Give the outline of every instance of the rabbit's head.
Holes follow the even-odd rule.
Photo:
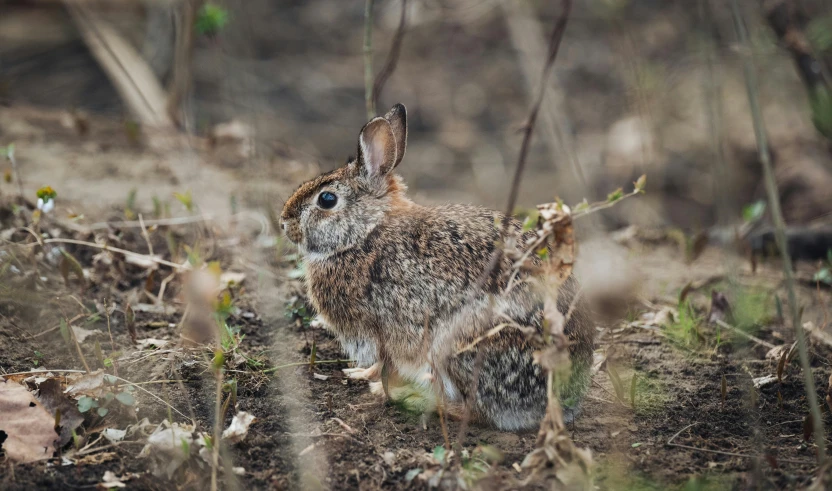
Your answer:
[[[343,166],[302,184],[286,202],[280,216],[286,236],[312,259],[323,258],[361,243],[386,214],[397,207],[406,206],[410,203],[404,195],[406,188],[401,179],[393,171],[405,154],[407,132],[405,107],[398,103],[383,117],[376,117],[365,125],[360,132],[356,158],[350,160]]]

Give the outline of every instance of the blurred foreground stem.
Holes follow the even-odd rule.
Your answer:
[[[775,239],[781,255],[793,325],[796,335],[800,362],[804,377],[805,389],[809,403],[813,426],[814,441],[817,446],[818,465],[822,467],[826,459],[823,427],[813,375],[809,361],[806,337],[801,322],[801,317],[796,297],[791,257],[789,255],[785,232],[785,224],[781,209],[778,191],[773,172],[767,138],[759,103],[756,77],[751,56],[752,52],[747,30],[736,0],[732,0],[731,4],[734,23],[743,53],[743,67],[757,145],[764,176],[766,190],[775,228]]]
[[[373,27],[373,12],[374,0],[365,0],[364,48],[363,46],[364,63],[365,99],[367,115],[367,119],[370,120],[376,116],[376,112],[373,97],[373,89],[374,79],[372,63],[373,59],[372,33]]]

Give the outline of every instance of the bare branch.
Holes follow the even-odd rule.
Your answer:
[[[817,449],[818,466],[822,468],[826,460],[825,449],[825,438],[822,419],[813,375],[809,361],[806,336],[801,323],[800,309],[797,302],[791,257],[789,254],[785,231],[785,222],[782,214],[779,195],[773,171],[766,133],[758,97],[757,83],[753,61],[750,57],[751,49],[747,29],[736,0],[732,0],[731,4],[735,29],[740,42],[746,52],[743,61],[744,74],[760,160],[763,168],[765,186],[775,228],[775,239],[781,255],[793,325],[797,339],[800,362],[804,377],[804,383],[812,417],[814,438]]]
[[[396,68],[400,56],[403,38],[404,38],[406,23],[406,14],[407,0],[402,0],[401,6],[400,21],[392,41],[391,48],[384,66],[380,72],[376,76],[372,92],[372,102],[376,108],[379,104],[379,100],[383,87]]]

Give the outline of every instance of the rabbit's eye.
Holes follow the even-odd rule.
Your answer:
[[[338,199],[336,195],[327,191],[325,191],[319,194],[317,201],[318,206],[323,209],[330,209],[334,207],[337,203]]]

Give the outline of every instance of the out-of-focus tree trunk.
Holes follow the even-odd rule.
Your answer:
[[[176,19],[176,42],[173,63],[173,76],[170,84],[167,105],[167,111],[170,118],[182,128],[184,122],[182,106],[192,86],[192,62],[195,38],[195,21],[197,13],[204,0],[184,0],[178,8]]]
[[[176,2],[160,2],[156,0],[145,0],[146,20],[146,33],[142,48],[142,55],[148,63],[153,71],[160,80],[165,80],[171,71],[173,59],[175,38],[175,14]]]

